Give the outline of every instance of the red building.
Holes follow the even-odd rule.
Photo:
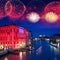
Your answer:
[[[9,48],[14,48],[12,49],[20,48],[24,48],[27,44],[30,37],[30,32],[28,32],[25,28],[14,25],[10,25],[8,26],[4,26],[0,27],[0,48],[8,49]]]

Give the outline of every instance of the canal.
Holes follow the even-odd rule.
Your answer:
[[[34,50],[30,51],[26,51],[22,52],[21,51],[17,53],[9,53],[4,56],[0,57],[0,60],[60,60],[60,51],[58,51],[58,48],[52,46],[48,43],[44,41],[40,42],[38,45],[37,41],[34,45]],[[39,46],[39,44],[40,44],[40,45]]]

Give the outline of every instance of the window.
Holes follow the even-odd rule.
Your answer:
[[[10,32],[7,32],[7,34],[10,34]]]
[[[2,42],[1,43],[2,45]]]
[[[5,42],[2,43],[5,44]]]
[[[12,36],[10,36],[10,40],[12,41]]]
[[[19,29],[19,33],[23,34],[24,32],[24,28],[20,27]]]
[[[12,44],[12,42],[9,43]]]
[[[6,43],[7,45],[7,42]]]
[[[15,45],[15,42],[14,43]]]
[[[9,45],[9,42],[8,43]]]
[[[12,32],[12,29],[9,30]]]
[[[14,31],[15,33],[15,29],[14,27]]]

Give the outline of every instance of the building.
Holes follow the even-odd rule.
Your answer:
[[[46,40],[44,41],[50,42],[50,37],[48,37],[45,35],[39,35],[39,40]]]
[[[60,43],[60,34],[56,34],[52,35],[51,40],[52,38],[52,42],[59,43]]]
[[[21,27],[14,25],[10,25],[8,26],[1,26],[0,29],[0,48],[8,49],[9,48],[17,49],[18,48],[22,48],[26,47],[26,46],[28,42],[28,40],[29,40],[31,35],[29,31],[22,27]]]
[[[60,51],[60,34],[53,34],[51,38],[52,43],[55,43],[57,47],[59,53]]]

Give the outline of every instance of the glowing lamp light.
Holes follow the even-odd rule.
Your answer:
[[[40,17],[38,13],[32,12],[31,13],[27,15],[27,19],[31,22],[35,23],[39,21]]]
[[[6,58],[5,56],[4,60],[8,60],[7,56]]]
[[[22,57],[23,53],[21,52],[19,52],[20,60],[22,60]]]
[[[1,45],[0,48],[1,49],[5,48]]]
[[[50,23],[54,23],[55,22],[58,20],[58,15],[53,12],[48,12],[45,16],[45,20]]]

